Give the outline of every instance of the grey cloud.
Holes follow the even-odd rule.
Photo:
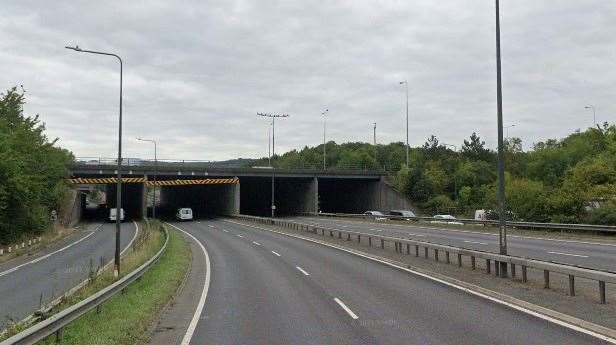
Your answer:
[[[293,117],[277,122],[277,152],[322,142],[322,109],[328,108],[328,139],[339,141],[371,141],[372,123],[376,122],[379,142],[401,141],[404,137],[404,91],[398,82],[407,78],[410,87],[411,145],[419,145],[432,133],[444,142],[458,144],[475,130],[493,147],[495,140],[495,111],[494,10],[492,1],[459,0],[439,1],[185,1],[180,3],[165,1],[124,2],[54,1],[4,1],[1,21],[0,60],[2,87],[23,84],[28,91],[27,113],[40,113],[52,137],[59,136],[62,144],[80,156],[113,156],[116,151],[118,64],[109,58],[73,53],[62,48],[67,44],[119,53],[125,59],[125,156],[151,156],[151,148],[133,140],[135,136],[154,137],[160,141],[160,157],[186,159],[220,159],[263,156],[267,153],[267,121],[256,116],[257,111],[288,112]],[[527,149],[533,142],[559,136],[591,124],[592,116],[583,107],[590,103],[597,106],[599,121],[615,121],[610,87],[614,78],[616,3],[608,0],[502,1],[504,106],[505,122],[518,124],[509,134],[521,137]]]

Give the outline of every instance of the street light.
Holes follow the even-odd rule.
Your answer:
[[[398,82],[400,85],[404,84],[406,89],[406,166],[408,169],[409,163],[409,118],[408,113],[409,105],[408,84],[407,80],[406,80]]]
[[[148,142],[150,142],[154,144],[154,153],[155,163],[154,184],[154,191],[152,213],[152,218],[156,220],[156,194],[157,188],[156,184],[158,171],[157,154],[157,142],[154,140],[150,139],[136,138],[137,141]]]
[[[270,159],[270,167],[272,172],[271,185],[271,217],[274,218],[275,216],[275,208],[276,210],[275,201],[275,193],[274,189],[275,185],[275,170],[272,165],[272,159],[275,154],[275,118],[285,118],[290,116],[287,114],[282,114],[260,113],[258,111],[257,116],[267,117],[272,119],[272,153]]]
[[[119,108],[118,144],[117,172],[116,203],[116,234],[115,238],[114,275],[117,277],[120,273],[120,256],[121,214],[122,206],[121,193],[122,177],[121,173],[122,155],[122,109],[123,65],[122,59],[118,55],[110,53],[95,51],[81,49],[77,45],[74,47],[67,46],[64,48],[76,51],[76,52],[110,56],[117,58],[120,64],[120,85]]]
[[[509,138],[508,131],[508,129],[516,126],[515,124],[511,124],[513,125],[505,126],[504,128],[506,131],[506,137],[504,138]]]
[[[328,109],[326,109],[322,112],[321,116],[322,115],[324,120],[323,125],[323,169],[325,172],[326,168],[326,116],[328,112]]]
[[[499,0],[495,0],[496,34],[496,49],[497,71],[497,115],[498,137],[498,162],[497,167],[498,185],[497,189],[499,214],[499,253],[502,255],[507,255],[507,238],[505,202],[504,169],[504,155],[503,132],[502,97],[501,62],[500,35],[500,11]],[[499,272],[501,277],[507,277],[507,262],[500,262],[499,267]]]
[[[584,107],[586,108],[584,109],[592,109],[593,113],[593,121],[595,128],[597,124],[596,121],[596,110],[594,106],[593,105],[589,105]]]

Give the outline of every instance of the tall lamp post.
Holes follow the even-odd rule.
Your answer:
[[[500,35],[500,11],[499,0],[495,0],[496,34],[496,49],[497,71],[497,115],[498,137],[498,162],[497,167],[498,185],[497,189],[498,194],[499,222],[499,253],[502,255],[507,255],[507,237],[505,199],[504,172],[504,155],[503,132],[502,97],[501,62]],[[499,262],[499,272],[501,277],[507,277],[507,262]]]
[[[272,165],[272,159],[275,154],[275,118],[285,118],[290,116],[286,114],[259,113],[258,111],[257,116],[267,117],[272,119],[272,153],[270,159],[270,167],[272,172],[271,185],[271,217],[274,218],[275,216],[275,208],[276,210],[275,201],[275,170]]]
[[[321,115],[323,116],[323,150],[323,169],[325,172],[326,168],[326,119],[327,117],[326,116],[328,112],[328,109],[325,109],[322,113]]]
[[[123,67],[122,59],[117,54],[95,51],[80,49],[77,45],[74,47],[66,46],[65,48],[78,52],[109,56],[117,58],[120,64],[120,84],[119,107],[118,145],[117,170],[116,205],[116,229],[115,244],[114,267],[115,265],[114,274],[117,277],[120,273],[120,250],[122,201],[121,199],[122,177],[121,173],[122,155],[122,109]]]
[[[584,109],[592,109],[593,113],[593,123],[596,128],[597,123],[596,120],[596,109],[593,105],[589,105],[584,107],[586,108]]]
[[[156,220],[156,196],[157,188],[156,184],[158,171],[157,154],[157,143],[155,140],[151,139],[136,138],[136,140],[144,142],[150,142],[154,144],[154,153],[155,165],[154,170],[155,168],[154,177],[153,203],[152,210],[152,218]]]
[[[408,169],[409,163],[409,118],[408,114],[409,106],[408,81],[404,80],[399,82],[400,85],[404,84],[405,85],[406,93],[406,166]]]

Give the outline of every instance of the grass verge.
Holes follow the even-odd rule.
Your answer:
[[[100,313],[95,310],[89,312],[65,328],[60,344],[101,345],[116,344],[138,344],[147,343],[151,323],[156,319],[158,314],[175,294],[185,275],[190,263],[190,252],[188,246],[180,235],[170,230],[170,240],[166,251],[157,263],[146,272],[139,281],[134,282],[124,292],[113,297],[102,305]],[[123,260],[123,272],[130,272],[146,261],[156,253],[164,241],[164,235],[158,231],[144,231],[144,235],[151,238],[136,242],[136,249]],[[109,284],[113,281],[112,272],[106,272],[98,277],[94,282],[61,304],[60,308],[69,306]],[[58,344],[53,336],[40,344]]]

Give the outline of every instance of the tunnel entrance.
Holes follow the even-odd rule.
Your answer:
[[[141,183],[122,183],[122,209],[124,209],[125,215],[125,220],[136,220],[144,218],[145,200],[144,196],[145,190],[145,186]],[[116,207],[116,198],[117,184],[106,184],[106,208],[102,211],[99,210],[100,214],[104,214],[105,219],[108,219],[109,215],[109,209]]]
[[[157,216],[165,218],[174,218],[176,213],[179,208],[192,208],[194,218],[208,218],[223,215],[229,215],[237,213],[239,207],[238,184],[213,184],[211,185],[192,185],[162,186],[157,188],[160,190],[160,201],[157,207]]]
[[[352,179],[331,178],[318,178],[319,211],[327,213],[362,213],[368,210],[379,210],[381,203],[381,195],[380,190],[381,184],[381,180]]]
[[[275,193],[276,215],[281,216],[298,215],[304,213],[310,213],[315,212],[316,208],[317,192],[317,183],[315,177],[309,177],[301,178],[275,177]],[[240,177],[241,191],[240,195],[241,199],[240,210],[241,214],[260,216],[271,216],[271,177]]]

